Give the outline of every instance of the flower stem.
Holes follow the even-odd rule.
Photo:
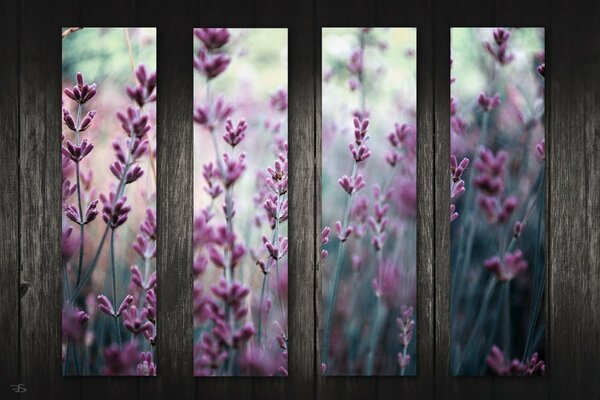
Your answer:
[[[263,274],[263,279],[261,287],[260,297],[259,308],[259,316],[257,332],[257,341],[261,346],[262,344],[262,329],[263,311],[263,307],[265,291],[266,284],[268,276],[267,274]]]
[[[322,363],[327,364],[328,359],[330,336],[333,322],[333,318],[341,274],[341,267],[345,245],[345,240],[340,240],[338,250],[334,272],[333,285],[329,296],[324,331],[322,353]],[[351,192],[348,196],[344,216],[342,231],[344,233],[348,226],[353,197]],[[358,168],[358,163],[354,162],[352,173],[352,181],[355,180]]]
[[[80,224],[80,242],[79,251],[78,270],[77,275],[76,286],[80,283],[81,273],[83,267],[84,251],[84,233],[83,214],[82,198],[81,194],[80,173],[80,161],[76,161],[76,177],[77,195],[79,212]],[[76,145],[79,146],[80,144],[80,131],[79,133],[81,113],[83,106],[80,102],[78,105],[77,111],[75,129],[76,127]]]
[[[369,349],[367,361],[366,371],[366,375],[369,376],[373,375],[373,371],[375,359],[375,355],[382,325],[385,320],[387,316],[387,309],[383,303],[381,296],[378,296],[377,301],[377,308],[371,333],[369,342]]]
[[[464,350],[461,360],[458,365],[455,371],[456,374],[460,374],[463,365],[468,356],[469,356],[472,349],[475,345],[476,339],[483,325],[484,320],[492,297],[497,283],[495,276],[490,276],[488,283],[481,306],[474,325]]]
[[[111,266],[112,278],[113,300],[113,304],[117,307],[117,292],[116,277],[115,262],[114,239],[114,229],[111,230],[110,245]],[[115,324],[115,331],[119,346],[122,346],[122,341],[119,326],[119,322],[117,317],[113,317]]]
[[[83,277],[83,278],[75,287],[70,299],[70,303],[73,303],[83,287],[91,277],[96,267],[102,251],[108,232],[110,228],[110,224],[107,224],[104,231],[94,258]],[[126,186],[125,179],[131,165],[133,165],[133,161],[131,157],[131,151],[134,139],[134,132],[131,132],[128,150],[128,154],[124,170],[118,185],[114,202],[113,201],[113,206],[123,194]]]

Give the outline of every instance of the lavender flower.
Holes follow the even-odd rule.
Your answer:
[[[484,264],[486,269],[495,275],[500,282],[504,282],[512,280],[518,275],[527,269],[528,265],[527,261],[525,260],[521,250],[517,250],[512,253],[508,252],[505,254],[502,261],[497,255],[484,261]]]
[[[79,72],[76,75],[77,85],[71,89],[65,88],[63,93],[73,100],[80,104],[83,104],[92,99],[95,95],[97,90],[96,88],[96,84],[90,84],[84,81],[83,73]]]
[[[100,194],[100,199],[104,205],[102,211],[102,219],[113,229],[115,229],[123,224],[127,220],[129,211],[132,210],[130,206],[126,205],[127,197],[123,196],[117,199],[114,192],[110,192],[108,198],[104,194]]]

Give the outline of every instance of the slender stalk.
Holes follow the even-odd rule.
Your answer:
[[[80,237],[79,256],[77,277],[76,286],[80,283],[81,271],[83,267],[84,249],[84,224],[80,223]],[[77,194],[79,213],[80,219],[84,218],[83,217],[83,210],[81,194],[80,173],[80,161],[76,161],[76,178]],[[76,145],[79,146],[80,144],[80,134],[79,129],[80,125],[81,113],[83,106],[80,102],[78,105],[77,111],[75,129],[76,127]]]
[[[341,275],[341,267],[345,245],[345,241],[340,240],[334,273],[333,284],[332,289],[329,296],[323,340],[322,357],[322,363],[327,364],[330,338],[333,321],[333,317]],[[344,233],[348,226],[353,197],[353,195],[349,193],[346,205],[342,227]],[[355,180],[358,168],[358,163],[354,162],[352,173],[352,181]]]
[[[468,357],[470,355],[471,351],[475,345],[476,340],[483,325],[484,320],[492,297],[497,283],[495,276],[490,276],[487,287],[479,312],[472,330],[464,350],[461,360],[458,365],[455,372],[456,374],[460,374],[460,372],[465,361]]]
[[[536,257],[534,273],[534,280],[536,283],[536,289],[531,310],[525,349],[522,358],[522,364],[531,356],[537,321],[542,302],[545,283],[545,277],[543,265],[540,260],[543,256],[543,248],[542,244],[543,238],[543,225],[544,199],[542,196],[539,203],[538,216],[538,221],[536,247],[538,251],[538,257]]]
[[[372,330],[369,341],[369,351],[368,355],[366,371],[366,375],[370,376],[373,375],[373,371],[376,351],[382,325],[385,320],[387,316],[387,309],[383,303],[381,296],[379,296],[377,302],[377,309]]]
[[[257,332],[257,341],[261,346],[262,344],[262,329],[263,311],[263,307],[265,291],[266,284],[268,275],[267,274],[263,274],[263,278],[262,282],[260,295],[259,310],[259,316]]]
[[[100,243],[96,252],[93,260],[83,277],[83,278],[75,288],[69,302],[73,303],[83,287],[91,277],[97,265],[99,259],[110,228],[110,224],[107,224],[101,238]],[[113,205],[123,195],[126,185],[125,180],[127,173],[133,162],[131,155],[131,151],[134,139],[135,133],[131,132],[128,150],[128,154],[124,170],[118,185],[115,198]]]
[[[66,354],[65,357],[65,362],[63,368],[63,375],[67,375],[69,371],[69,367],[71,356],[72,349],[71,348],[71,340],[69,337],[67,340]]]
[[[113,299],[113,303],[116,308],[117,305],[117,294],[116,275],[115,260],[114,239],[114,235],[115,231],[112,228],[110,239],[110,251],[111,263],[112,281]],[[115,324],[115,330],[119,345],[120,346],[122,345],[122,341],[120,331],[118,317],[113,317]]]

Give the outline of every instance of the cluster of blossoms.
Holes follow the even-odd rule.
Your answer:
[[[264,288],[257,309],[257,325],[249,320],[250,309],[247,304],[253,299],[250,287],[239,280],[246,260],[251,257],[262,273],[264,285],[273,270],[278,276],[288,249],[288,239],[281,233],[280,224],[288,220],[288,175],[287,142],[278,139],[274,147],[276,158],[273,165],[258,173],[257,188],[253,201],[259,211],[254,220],[258,228],[265,219],[272,231],[271,238],[263,235],[261,247],[248,249],[244,239],[234,229],[235,208],[234,189],[248,169],[247,154],[236,150],[247,145],[249,126],[244,118],[233,122],[234,107],[225,101],[223,96],[210,97],[211,82],[226,71],[231,59],[227,52],[230,35],[229,29],[213,28],[194,29],[194,34],[199,42],[199,49],[194,60],[194,68],[204,79],[207,96],[196,104],[194,111],[194,122],[203,130],[200,134],[209,134],[215,150],[215,159],[204,163],[202,169],[204,188],[210,199],[209,205],[197,211],[194,223],[194,326],[198,333],[194,348],[194,373],[198,376],[251,374],[262,375],[287,374],[287,333],[283,329],[275,338],[279,352],[268,347],[274,342],[265,338],[267,330],[263,325],[267,323],[272,301]],[[277,113],[287,113],[287,92],[280,88],[269,99],[270,108]],[[212,273],[207,270],[210,264],[222,271],[222,278],[210,285],[206,283]],[[281,124],[268,122],[264,125],[275,136],[281,133]],[[277,296],[282,309],[282,319],[274,324],[281,327],[286,323],[281,294],[278,286]],[[224,223],[219,224],[215,204],[221,200]],[[229,150],[224,152],[218,150],[224,145]]]
[[[62,237],[63,260],[65,260],[65,303],[74,304],[84,286],[88,283],[97,264],[106,239],[110,236],[110,267],[113,285],[112,300],[103,294],[97,295],[97,304],[90,300],[85,304],[96,315],[94,308],[111,317],[115,322],[114,336],[110,338],[113,343],[102,350],[104,358],[104,373],[110,375],[127,375],[135,373],[135,362],[139,361],[138,374],[155,374],[156,366],[152,361],[152,352],[138,352],[138,348],[144,344],[132,339],[128,345],[122,345],[122,326],[134,336],[142,335],[150,346],[154,345],[156,333],[156,273],[151,271],[151,260],[156,257],[156,219],[154,209],[148,206],[145,220],[140,227],[140,233],[132,244],[132,249],[140,255],[144,263],[144,277],[136,266],[132,266],[129,293],[121,300],[117,299],[117,283],[114,247],[115,233],[127,221],[132,208],[124,194],[126,186],[135,182],[145,173],[139,163],[141,157],[149,153],[150,146],[148,136],[150,130],[149,117],[143,113],[143,106],[156,100],[156,73],[147,73],[145,66],[141,65],[135,70],[136,84],[126,89],[127,96],[137,105],[116,114],[127,140],[113,140],[112,146],[115,152],[115,159],[108,168],[117,181],[107,194],[100,194],[98,200],[92,197],[96,192],[92,185],[92,171],[84,172],[80,167],[81,163],[91,152],[95,145],[86,139],[80,140],[81,133],[91,127],[96,111],[90,111],[82,118],[83,106],[94,97],[97,91],[96,85],[85,83],[82,73],[78,73],[76,86],[64,90],[65,95],[78,105],[75,119],[68,109],[63,109],[63,120],[67,128],[75,133],[75,143],[66,139],[63,149],[63,201],[66,218],[80,226],[80,238],[77,244],[73,238],[71,226],[64,226]],[[94,221],[99,213],[106,225],[95,255],[88,269],[83,267],[85,242],[84,227]],[[83,337],[81,330],[90,317],[87,313],[69,305],[63,311],[63,333],[75,344]],[[79,243],[79,262],[75,283],[69,276],[72,269],[70,259],[76,252]],[[69,352],[79,352],[67,342],[65,372],[70,370]],[[77,206],[65,203],[75,191],[78,197]],[[75,163],[76,184],[72,185],[68,177],[72,172]],[[92,333],[88,331],[88,343],[92,338]],[[87,207],[83,207],[84,200],[88,202]],[[80,368],[75,361],[76,371]]]
[[[401,317],[396,320],[400,332],[398,336],[402,346],[402,351],[398,353],[398,363],[401,369],[401,374],[404,375],[406,369],[410,363],[411,359],[410,355],[408,353],[408,347],[412,339],[412,333],[415,325],[415,321],[412,317],[414,311],[412,307],[401,306]]]
[[[488,366],[497,376],[524,376],[545,375],[545,364],[543,360],[539,359],[538,353],[532,354],[530,358],[523,362],[517,359],[509,360],[498,346],[493,346],[486,360]]]
[[[452,202],[462,195],[465,191],[465,184],[462,175],[466,169],[469,163],[469,159],[465,157],[459,164],[455,155],[453,154],[450,159],[450,197]],[[456,209],[455,204],[450,204],[450,221],[454,221],[459,215]]]

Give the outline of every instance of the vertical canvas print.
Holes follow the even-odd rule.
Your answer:
[[[544,94],[545,81],[544,28],[452,28],[451,33],[451,127],[450,184],[451,200],[449,217],[451,226],[451,371],[453,375],[470,376],[492,375],[505,376],[543,375],[545,371],[544,297],[545,269],[544,167],[545,163]]]
[[[417,212],[416,175],[417,134],[416,125],[416,28],[323,28],[322,34],[322,222],[320,266],[322,282],[321,374],[329,375],[416,375],[416,216]]]
[[[194,28],[194,169],[193,274],[194,376],[288,376],[288,339],[288,160],[287,29],[250,29]]]
[[[156,30],[152,28],[64,28],[62,35],[62,232],[61,243],[63,268],[62,359],[64,375],[155,375],[156,299],[156,71]]]

